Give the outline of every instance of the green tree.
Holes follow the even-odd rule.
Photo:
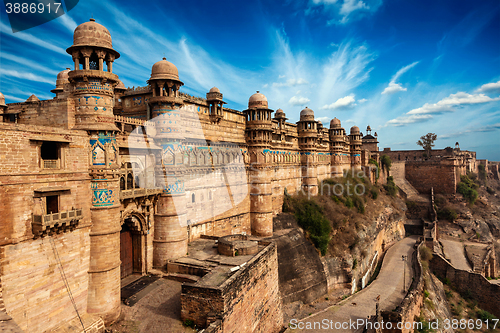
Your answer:
[[[434,143],[437,138],[437,135],[434,133],[428,133],[425,135],[421,136],[419,141],[417,141],[417,145],[421,146],[426,152],[428,157],[430,157],[430,153],[433,147],[435,146]]]

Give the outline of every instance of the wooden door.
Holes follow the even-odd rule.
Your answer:
[[[123,228],[120,234],[120,248],[121,270],[121,279],[133,273],[133,254],[132,235],[130,230],[126,229],[124,224],[124,230]]]

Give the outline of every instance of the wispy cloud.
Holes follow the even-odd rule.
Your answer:
[[[40,82],[44,83],[53,84],[55,83],[55,80],[44,77],[34,74],[31,73],[21,72],[14,70],[6,69],[2,69],[2,75],[16,77],[14,78],[24,79],[32,81]]]
[[[456,109],[466,105],[480,104],[499,101],[500,97],[492,98],[483,94],[471,94],[464,92],[457,92],[459,93],[449,95],[436,103],[426,103],[421,107],[411,110],[404,115],[388,121],[385,126],[403,126],[408,124],[421,122],[432,119],[434,114],[436,115],[448,112],[454,112]]]
[[[68,55],[64,49],[54,45],[41,39],[34,36],[28,33],[23,32],[19,32],[13,33],[11,28],[4,23],[0,22],[0,33],[3,33],[15,38],[22,40],[22,41],[31,43],[43,48],[45,48],[58,53],[62,54],[66,56]]]
[[[500,81],[498,81],[493,83],[489,83],[482,85],[479,89],[475,90],[480,93],[500,93]]]
[[[67,29],[72,33],[73,33],[77,26],[77,24],[71,16],[70,17],[68,13],[65,14],[57,18],[56,21],[61,24],[61,25]]]
[[[275,82],[273,83],[273,87],[284,87],[282,86],[288,87],[292,87],[294,86],[308,84],[308,83],[305,79],[301,78],[297,79],[289,79],[285,81],[287,82]]]
[[[463,135],[471,133],[486,132],[491,132],[495,131],[500,130],[500,123],[495,123],[497,124],[494,124],[483,126],[476,127],[457,132],[444,134],[439,137],[444,138],[451,138],[463,136]]]
[[[500,100],[500,97],[496,98],[491,98],[483,94],[470,94],[463,92],[458,92],[447,97],[433,104],[426,103],[424,106],[410,111],[406,114],[414,115],[419,114],[439,114],[445,112],[449,112],[454,111],[456,107],[463,105],[478,104],[491,102]]]
[[[353,94],[346,96],[338,99],[338,100],[333,103],[329,105],[325,105],[320,109],[329,110],[341,109],[342,110],[349,109],[353,108],[356,104],[355,96],[356,95]]]
[[[309,6],[306,10],[306,16],[319,7],[332,18],[327,21],[327,25],[338,24],[345,24],[353,20],[357,20],[369,14],[375,13],[382,4],[382,0],[330,0],[313,0],[309,2]]]
[[[393,94],[400,91],[407,91],[407,88],[401,87],[403,86],[399,83],[395,83],[400,77],[402,75],[415,66],[420,62],[417,61],[398,70],[397,72],[392,78],[388,85],[381,94]]]
[[[0,58],[6,59],[22,65],[26,67],[29,67],[48,74],[54,75],[53,83],[55,84],[56,76],[59,72],[45,66],[43,66],[38,63],[28,59],[21,57],[5,52],[1,52],[0,54]]]

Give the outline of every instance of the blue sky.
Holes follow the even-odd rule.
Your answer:
[[[300,110],[307,106],[315,111],[315,116],[326,125],[334,117],[339,118],[347,130],[356,123],[363,131],[368,124],[379,134],[380,148],[405,149],[418,149],[415,143],[421,135],[431,132],[438,134],[437,147],[453,146],[457,140],[462,148],[477,151],[478,157],[499,161],[500,115],[500,1],[366,0],[243,1],[111,1],[81,0],[73,10],[55,20],[34,28],[13,34],[4,10],[0,14],[0,89],[8,103],[23,101],[33,93],[41,99],[51,99],[57,73],[67,67],[72,67],[72,59],[64,50],[72,44],[72,34],[75,27],[93,17],[111,32],[114,47],[121,55],[112,68],[126,86],[145,86],[152,66],[164,56],[178,67],[185,92],[203,97],[212,86],[219,87],[229,107],[244,110],[249,96],[258,90],[265,94],[272,109],[282,108],[291,122],[297,122]]]

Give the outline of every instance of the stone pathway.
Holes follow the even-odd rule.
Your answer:
[[[418,236],[412,236],[404,239],[393,245],[387,252],[384,259],[381,270],[376,280],[366,288],[346,299],[338,304],[318,313],[301,320],[305,328],[309,321],[313,326],[315,321],[321,323],[327,322],[334,327],[335,323],[348,323],[352,321],[356,322],[359,319],[365,319],[370,316],[375,314],[375,307],[376,299],[380,294],[380,302],[381,310],[391,310],[401,303],[404,297],[403,286],[404,272],[403,267],[406,267],[406,291],[411,283],[410,269],[411,261],[403,266],[402,255],[406,255],[411,259],[413,251],[413,248]],[[357,329],[323,329],[316,327],[316,329],[292,329],[293,326],[286,331],[289,332],[361,332],[363,328]]]
[[[122,304],[122,314],[119,321],[111,326],[107,327],[111,332],[130,333],[139,333],[143,332],[152,333],[190,333],[196,331],[183,325],[180,319],[180,304],[181,282],[169,280],[163,278],[159,280],[160,285],[141,299],[132,307]]]
[[[449,259],[451,263],[455,268],[467,271],[472,270],[465,256],[464,244],[462,242],[446,239],[440,239],[440,241],[443,246],[443,250],[446,258]]]

